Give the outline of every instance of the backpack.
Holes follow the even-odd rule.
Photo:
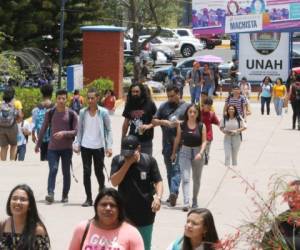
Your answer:
[[[295,84],[295,99],[298,101],[300,101],[300,84]]]
[[[35,122],[35,128],[38,135],[42,127],[45,117],[45,115],[48,109],[44,107],[38,107],[38,109]],[[43,142],[49,142],[50,140],[50,128],[48,127],[45,134],[43,138]]]
[[[0,112],[0,127],[7,127],[5,128],[11,127],[14,125],[16,118],[17,114],[17,110],[15,108],[13,104],[7,103],[6,103],[3,101],[1,105]]]
[[[78,115],[79,113],[79,112],[82,107],[82,105],[81,105],[79,97],[73,97],[70,108],[76,112]]]
[[[241,120],[242,119],[239,115],[239,117],[237,117],[238,124],[238,128],[241,128],[241,124],[240,126]],[[226,118],[227,117],[223,116],[223,125],[225,129]],[[242,142],[242,132],[240,132],[240,138]]]

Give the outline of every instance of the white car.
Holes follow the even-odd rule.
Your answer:
[[[158,37],[162,39],[166,42],[173,43],[171,44],[175,43],[175,51],[176,55],[181,55],[184,57],[189,57],[193,56],[194,53],[200,50],[203,50],[204,48],[203,44],[197,39],[193,37],[189,37],[181,36],[181,37],[175,34],[175,32],[171,29],[166,28],[162,28],[160,33]],[[151,35],[156,30],[153,28],[147,28],[149,29],[145,29],[141,32],[140,36]],[[127,31],[127,35],[132,35],[132,30]]]

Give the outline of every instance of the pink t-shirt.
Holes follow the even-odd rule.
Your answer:
[[[125,222],[118,228],[113,230],[104,230],[94,226],[93,223],[91,223],[84,242],[82,249],[80,249],[80,244],[88,221],[84,221],[77,225],[73,234],[72,240],[69,246],[69,250],[144,250],[143,240],[140,234],[136,228]]]

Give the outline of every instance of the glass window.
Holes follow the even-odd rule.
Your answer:
[[[178,35],[183,36],[189,36],[189,33],[185,30],[177,30]]]

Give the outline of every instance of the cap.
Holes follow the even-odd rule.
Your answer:
[[[240,80],[247,81],[247,78],[246,77],[242,77],[242,79]]]
[[[132,156],[139,145],[140,144],[138,139],[137,137],[133,135],[129,135],[129,136],[124,137],[121,144],[121,155],[126,156]]]

